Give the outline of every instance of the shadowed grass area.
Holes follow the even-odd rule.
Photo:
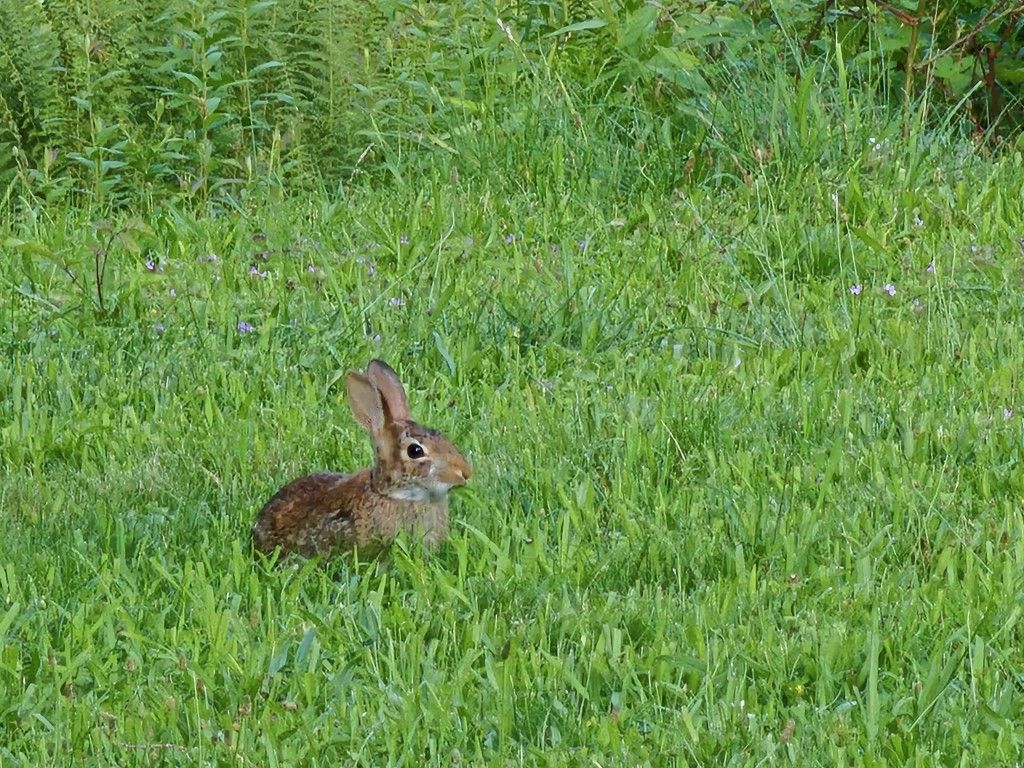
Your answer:
[[[45,209],[4,225],[0,281],[9,300],[0,311],[0,507],[3,511],[0,580],[0,762],[18,764],[456,765],[722,764],[1013,765],[1022,752],[1024,547],[1020,464],[1024,173],[1018,155],[986,157],[954,135],[919,135],[906,144],[871,106],[779,91],[726,104],[751,126],[712,174],[690,178],[666,149],[652,156],[657,182],[612,186],[596,170],[615,167],[617,148],[590,136],[573,172],[543,159],[551,145],[531,143],[521,178],[497,172],[456,179],[447,168],[414,184],[364,184],[339,195],[258,200],[207,216],[159,205],[136,221]],[[470,488],[453,496],[453,538],[429,562],[402,540],[385,563],[338,562],[271,569],[252,561],[247,532],[261,504],[283,482],[313,469],[354,469],[371,460],[369,443],[344,406],[343,374],[375,355],[390,361],[407,384],[415,416],[451,435],[475,465]],[[94,277],[96,251],[108,253],[101,312]]]

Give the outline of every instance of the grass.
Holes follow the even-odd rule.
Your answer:
[[[548,166],[543,145],[507,146],[510,167],[526,156],[527,178],[496,168],[456,181],[447,168],[415,183],[368,181],[339,196],[269,199],[206,215],[159,205],[114,239],[93,210],[35,208],[4,226],[0,280],[8,300],[0,311],[0,509],[0,764],[337,765],[1018,765],[1024,746],[1024,534],[1020,463],[1024,169],[1015,154],[988,156],[954,134],[901,135],[877,112],[849,103],[838,121],[824,93],[771,93],[765,110],[735,97],[733,143],[710,173],[662,186],[677,158],[654,146],[647,169],[658,184],[612,187],[593,174],[618,160],[590,134],[587,157]],[[402,540],[385,564],[345,561],[271,569],[252,560],[247,533],[261,504],[281,483],[308,470],[357,468],[370,460],[369,445],[344,405],[342,375],[376,355],[388,360],[409,384],[414,416],[449,433],[475,464],[472,485],[453,500],[453,538],[429,562]],[[109,251],[102,313],[91,281],[95,247]]]

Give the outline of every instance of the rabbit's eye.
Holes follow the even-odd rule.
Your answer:
[[[407,454],[411,459],[415,459],[422,458],[425,454],[424,450],[421,445],[415,443],[411,443],[407,449]]]

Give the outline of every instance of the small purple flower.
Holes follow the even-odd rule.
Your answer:
[[[204,262],[212,264],[215,264],[219,262],[219,257],[216,253],[212,252],[204,256],[200,256],[198,260],[200,262]]]
[[[505,243],[507,244],[511,244],[515,242],[515,235],[511,234],[506,235],[505,239]]]
[[[157,268],[155,263],[153,259],[148,259],[145,263],[146,269],[151,272],[155,272]]]
[[[359,264],[365,265],[368,275],[371,277],[375,276],[376,272],[376,264],[372,261],[369,260],[364,257],[357,257],[355,261]]]
[[[472,237],[468,236],[466,237],[465,238],[465,246],[468,248],[472,247],[474,243],[474,239]]]
[[[882,290],[889,296],[893,298],[896,294],[896,287],[891,283],[886,283]]]
[[[309,264],[308,266],[307,264],[307,272],[312,274],[316,272],[316,268],[313,264]]]
[[[168,293],[169,297],[174,298],[177,296],[175,288],[171,288]]]
[[[1003,412],[1003,416],[1004,420],[1010,420],[1013,416],[1014,413],[1012,409],[1008,407],[1004,407]]]
[[[252,333],[255,329],[252,325],[244,321],[242,321],[237,324],[237,329],[239,333],[243,334]]]
[[[406,303],[406,299],[399,297],[393,297],[388,300],[389,306],[396,307],[403,307]]]
[[[266,270],[261,271],[256,265],[252,265],[249,271],[249,275],[257,277],[261,279],[266,279],[270,273]]]
[[[849,291],[852,295],[857,296],[861,295],[862,289],[862,285],[858,283],[850,286]]]
[[[928,265],[926,268],[926,273],[933,274],[935,271],[935,263],[934,258]]]
[[[924,221],[916,214],[913,221],[915,227],[920,228],[924,226]]]
[[[157,335],[162,335],[165,331],[165,327],[163,323],[158,323],[154,326],[154,330]]]
[[[404,245],[408,245],[410,242],[410,238],[406,235],[401,235],[400,238],[400,244]]]
[[[586,250],[588,246],[588,241],[585,239],[580,239],[578,242],[578,246],[580,250]]]

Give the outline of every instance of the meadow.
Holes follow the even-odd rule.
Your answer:
[[[104,121],[83,115],[95,152],[40,152],[6,167],[0,247],[0,765],[792,765],[1020,766],[1024,752],[1024,478],[1020,470],[1024,341],[1024,160],[1019,139],[983,133],[929,89],[910,95],[876,63],[858,74],[835,47],[789,71],[759,39],[702,73],[715,97],[683,99],[673,115],[643,87],[698,87],[637,75],[633,92],[569,79],[588,65],[586,18],[547,46],[484,13],[438,43],[408,32],[388,49],[420,72],[441,72],[431,85],[381,71],[399,95],[341,114],[330,147],[266,124],[247,133],[202,102],[205,144],[193,132],[172,146],[143,132],[103,144]],[[379,563],[351,557],[276,566],[253,557],[248,532],[262,503],[285,481],[312,470],[366,467],[371,447],[345,405],[344,373],[383,357],[405,380],[415,417],[450,434],[475,466],[470,486],[452,493],[452,538],[430,559],[404,538]],[[486,54],[449,63],[463,37],[481,41]],[[742,79],[730,75],[740,57],[752,66]],[[221,127],[251,142],[214,140]]]

